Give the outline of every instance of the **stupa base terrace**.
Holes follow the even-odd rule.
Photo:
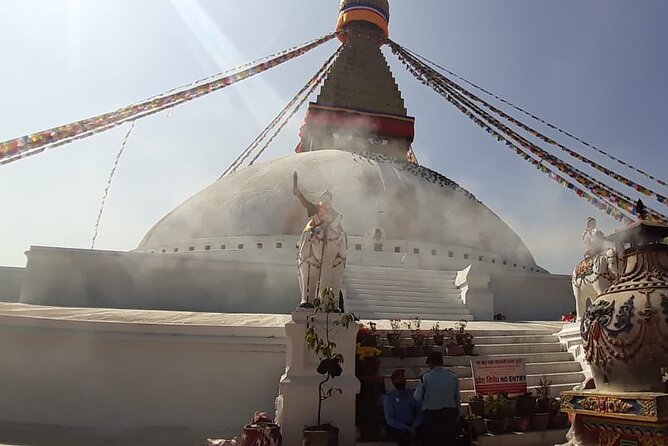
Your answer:
[[[32,247],[27,253],[28,261],[26,269],[7,269],[2,286],[15,291],[1,300],[32,304],[70,307],[156,309],[161,310],[288,314],[294,309],[299,290],[295,269],[296,235],[244,236],[207,239],[172,247],[170,252],[126,252],[44,247]],[[423,319],[454,320],[492,320],[495,314],[501,313],[509,320],[557,320],[574,309],[570,276],[549,274],[541,268],[493,257],[490,253],[457,246],[400,240],[374,240],[369,237],[349,236],[348,262],[342,288],[346,310],[366,319],[410,318],[418,315]]]
[[[260,314],[232,314],[146,310],[53,307],[14,303],[0,303],[0,353],[3,358],[0,379],[5,385],[0,397],[0,442],[33,441],[27,444],[76,445],[105,440],[105,444],[131,444],[121,442],[131,439],[137,444],[181,444],[196,437],[232,438],[257,409],[273,414],[280,376],[285,372],[286,338],[285,325],[290,315]],[[554,396],[579,384],[583,378],[580,366],[562,346],[556,334],[564,324],[556,322],[497,322],[471,321],[466,328],[476,339],[476,355],[526,358],[529,390],[543,374],[553,381],[552,391]],[[446,357],[446,365],[459,375],[463,402],[472,392],[473,387],[468,356]],[[393,367],[404,367],[415,379],[423,366],[424,358],[389,358],[383,358],[381,373],[388,375]],[[390,328],[389,320],[377,320],[377,327],[382,330]],[[37,441],[40,432],[50,437],[46,443]],[[439,321],[442,328],[453,327],[453,321]],[[435,321],[424,320],[423,327],[429,328]]]

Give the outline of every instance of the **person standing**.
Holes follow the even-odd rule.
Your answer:
[[[426,362],[431,370],[424,374],[415,391],[414,398],[421,406],[423,420],[424,446],[447,446],[456,444],[458,427],[460,402],[460,393],[458,376],[443,367],[443,357],[440,352],[434,351],[429,354]]]
[[[384,399],[384,414],[387,427],[386,427],[388,439],[396,443],[400,446],[410,446],[417,443],[418,437],[418,430],[422,421],[422,418],[420,406],[413,397],[413,393],[406,389],[406,379],[404,369],[397,369],[391,375],[391,380],[396,390],[387,393]]]

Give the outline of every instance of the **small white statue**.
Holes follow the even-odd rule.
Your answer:
[[[583,259],[575,268],[572,275],[572,287],[576,302],[577,321],[581,320],[587,307],[618,277],[623,268],[623,250],[621,246],[612,245],[605,241],[604,235],[597,227],[596,219],[589,217],[587,221],[587,226],[582,236],[586,248]]]
[[[346,259],[347,238],[341,223],[342,216],[331,207],[332,194],[325,190],[317,203],[312,203],[306,199],[298,187],[298,179],[296,171],[293,177],[293,193],[299,200],[306,210],[309,219],[301,235],[298,256],[298,271],[301,296],[300,308],[311,308],[315,299],[325,289],[330,288],[335,296],[339,296],[342,282]]]

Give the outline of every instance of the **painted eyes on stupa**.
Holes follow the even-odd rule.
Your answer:
[[[390,141],[386,139],[379,136],[373,136],[368,138],[368,141],[373,145],[387,145]]]
[[[338,133],[333,133],[333,136],[335,140],[343,142],[348,142],[352,141],[353,137],[353,135],[348,133],[340,133],[336,132]]]

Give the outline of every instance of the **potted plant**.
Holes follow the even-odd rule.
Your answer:
[[[512,431],[525,432],[530,427],[531,416],[535,413],[536,399],[531,393],[527,393],[517,396],[516,401],[515,413],[511,425]]]
[[[440,329],[440,325],[437,321],[431,328],[433,343],[437,346],[442,346],[444,341],[445,336],[444,331]]]
[[[401,319],[389,319],[391,330],[385,334],[389,345],[393,346],[398,345],[401,335]]]
[[[464,336],[464,342],[462,346],[465,354],[468,355],[472,355],[475,345],[473,342],[473,337],[474,336],[469,333],[465,333]]]
[[[485,406],[484,399],[482,395],[475,394],[470,397],[468,401],[469,411],[472,415],[483,417],[485,412],[484,413]]]
[[[486,429],[488,432],[496,434],[505,432],[505,426],[504,417],[507,416],[509,407],[510,407],[508,399],[504,395],[490,394],[484,398],[484,416]]]
[[[370,346],[365,346],[357,342],[356,347],[356,376],[363,377],[376,376],[378,372],[380,361],[378,357],[381,355],[382,351],[376,347]]]
[[[463,347],[465,340],[465,334],[466,336],[465,330],[467,326],[468,322],[464,319],[462,319],[456,322],[455,323],[455,338],[456,340],[458,345],[462,345]]]
[[[537,397],[536,406],[536,410],[531,419],[531,425],[533,429],[540,430],[545,430],[549,424],[550,412],[552,403],[551,398],[551,382],[544,376],[540,378],[538,386],[536,390]]]
[[[487,431],[484,418],[474,415],[470,415],[467,419],[473,434],[473,439],[480,435],[486,433]]]
[[[554,398],[552,400],[552,404],[550,420],[550,427],[556,429],[560,429],[567,428],[569,425],[568,414],[561,412],[561,403],[560,399]]]
[[[313,304],[313,313],[307,317],[306,340],[307,348],[314,351],[318,359],[317,372],[324,377],[318,384],[318,398],[317,425],[305,427],[303,431],[304,439],[304,446],[338,446],[338,429],[329,423],[323,424],[321,419],[322,407],[323,402],[332,397],[341,393],[341,389],[334,387],[326,387],[327,383],[342,374],[343,355],[335,351],[336,345],[331,339],[332,331],[339,327],[347,328],[354,319],[354,315],[347,313],[341,313],[337,297],[330,289],[325,289]],[[318,321],[318,314],[324,314],[324,324]]]
[[[406,327],[411,333],[411,337],[413,344],[412,346],[408,347],[407,356],[412,357],[424,356],[424,348],[425,344],[426,336],[420,328],[421,324],[421,320],[419,316],[416,316],[403,323]]]
[[[379,336],[376,329],[376,323],[372,322],[368,322],[370,323],[361,326],[358,332],[357,337],[357,342],[363,346],[368,347],[379,347]]]

